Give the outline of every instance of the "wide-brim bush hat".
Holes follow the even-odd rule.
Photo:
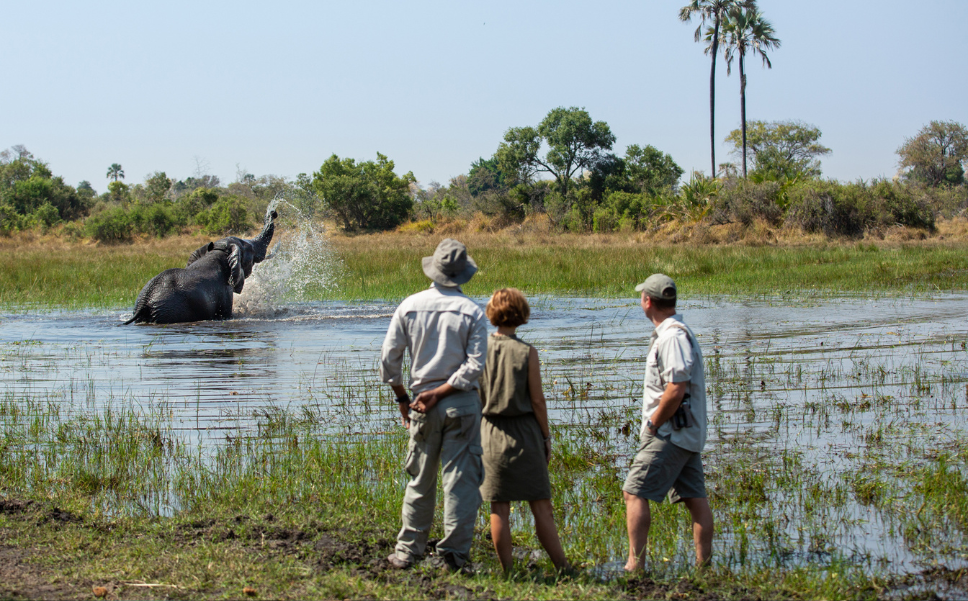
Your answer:
[[[467,253],[466,245],[456,240],[448,238],[440,242],[433,255],[422,259],[422,265],[424,273],[437,284],[449,287],[459,286],[469,281],[478,270],[477,265]]]
[[[677,292],[675,283],[669,276],[659,273],[650,275],[643,283],[637,285],[634,289],[638,292],[645,292],[646,295],[651,298],[671,301],[676,300]]]

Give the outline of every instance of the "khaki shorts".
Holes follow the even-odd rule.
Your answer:
[[[675,503],[687,498],[706,498],[703,467],[700,453],[688,451],[671,443],[666,437],[653,436],[650,432],[646,432],[635,457],[623,488],[625,492],[656,502],[662,502],[667,495],[671,503]]]

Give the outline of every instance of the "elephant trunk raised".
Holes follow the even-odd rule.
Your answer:
[[[272,210],[267,216],[263,229],[256,238],[249,240],[233,237],[227,237],[200,247],[192,253],[185,268],[169,269],[156,276],[145,285],[137,299],[133,316],[126,323],[176,323],[218,319],[228,319],[232,317],[233,293],[242,293],[245,278],[250,276],[254,263],[262,262],[266,258],[268,247],[272,240],[277,212]]]

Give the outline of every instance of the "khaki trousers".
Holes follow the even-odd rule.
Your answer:
[[[411,477],[404,496],[402,512],[402,527],[397,537],[396,554],[401,559],[413,562],[424,554],[435,508],[438,466],[442,465],[444,504],[444,536],[437,544],[437,552],[442,555],[450,553],[459,567],[468,561],[477,513],[481,503],[479,488],[483,479],[481,436],[481,403],[477,390],[456,393],[443,399],[426,414],[411,411],[410,436],[406,469]]]

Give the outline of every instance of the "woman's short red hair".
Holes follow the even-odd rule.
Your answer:
[[[503,288],[494,292],[485,309],[486,314],[492,325],[500,327],[516,327],[527,323],[530,315],[530,310],[527,300],[519,290],[514,288]]]

